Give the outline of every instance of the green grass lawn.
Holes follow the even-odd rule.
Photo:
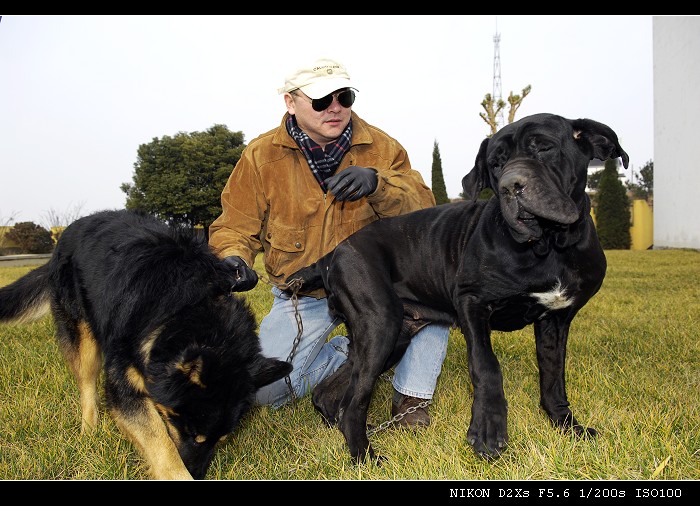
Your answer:
[[[567,393],[577,420],[600,431],[597,440],[581,440],[552,428],[539,405],[538,375],[532,327],[513,333],[493,333],[494,349],[501,363],[509,409],[509,446],[500,459],[489,462],[474,455],[464,438],[470,419],[472,392],[467,370],[465,341],[458,330],[452,332],[447,356],[431,408],[432,426],[417,433],[390,428],[371,436],[373,448],[387,458],[383,465],[352,465],[341,432],[324,424],[307,397],[281,409],[255,408],[232,437],[219,448],[206,478],[240,480],[324,480],[700,480],[700,252],[687,250],[612,251],[607,251],[609,270],[602,288],[572,323],[567,356]],[[81,438],[78,391],[53,339],[53,320],[47,318],[33,324],[0,327],[0,479],[148,479],[142,458],[104,412],[97,431]],[[387,381],[378,382],[368,420],[376,425],[390,418],[391,384]],[[263,282],[246,294],[259,320],[271,304],[270,287]],[[0,287],[29,271],[32,267],[0,267]]]

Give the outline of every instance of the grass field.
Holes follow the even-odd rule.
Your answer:
[[[466,347],[460,332],[453,329],[447,356],[431,408],[432,426],[417,433],[390,428],[371,436],[372,446],[388,459],[380,466],[351,464],[341,432],[324,425],[307,397],[279,410],[255,408],[232,438],[219,447],[207,479],[243,480],[700,480],[700,252],[688,250],[607,251],[608,273],[601,290],[582,310],[572,324],[567,357],[567,390],[572,409],[579,421],[600,431],[597,440],[581,440],[552,428],[539,407],[538,375],[532,327],[513,333],[494,333],[493,344],[503,370],[505,390],[509,405],[509,447],[499,460],[486,461],[474,455],[464,439],[470,419],[472,391],[466,367]],[[143,461],[109,416],[102,416],[97,431],[81,438],[78,392],[53,339],[53,322],[47,318],[33,324],[0,327],[0,478],[16,480],[97,479],[148,479]],[[368,418],[375,426],[390,417],[391,384],[379,381]],[[262,283],[246,294],[259,320],[272,302],[268,284]],[[29,271],[31,267],[4,267],[0,269],[0,287]]]

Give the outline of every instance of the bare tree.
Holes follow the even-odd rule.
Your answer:
[[[66,209],[62,214],[51,208],[42,215],[42,225],[51,232],[51,237],[55,246],[64,229],[74,221],[82,216],[82,207],[84,206],[84,202],[82,202]]]
[[[50,230],[55,227],[66,227],[74,221],[82,216],[82,209],[84,205],[84,201],[66,209],[63,213],[60,213],[53,208],[51,208],[42,215],[42,225],[46,228]]]
[[[0,226],[9,226],[11,225],[13,221],[15,221],[19,213],[20,212],[14,211],[7,217],[3,217],[0,213]]]
[[[497,116],[501,110],[505,107],[506,102],[500,99],[497,101],[494,100],[491,94],[486,94],[484,100],[480,103],[486,112],[479,113],[481,118],[490,126],[490,133],[488,137],[494,136],[498,128],[497,120]],[[527,85],[522,91],[522,95],[514,95],[511,91],[507,101],[510,105],[508,119],[509,124],[514,121],[515,115],[523,100],[531,91],[531,85]]]
[[[495,103],[491,94],[486,94],[484,99],[481,104],[486,112],[479,113],[481,118],[490,126],[490,131],[489,138],[497,132],[497,115],[505,106],[505,102],[500,99]]]
[[[511,90],[508,100],[510,106],[508,120],[509,124],[513,122],[515,117],[515,113],[520,106],[524,98],[530,93],[531,89],[531,85],[527,85],[522,91],[522,95],[514,95]]]
[[[11,225],[16,219],[19,213],[17,211],[13,211],[8,217],[4,217],[0,214],[0,251],[5,247],[6,239],[6,233],[8,229],[4,227],[10,227]]]

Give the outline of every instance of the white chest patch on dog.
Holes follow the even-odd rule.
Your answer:
[[[549,310],[556,310],[565,308],[571,305],[573,301],[572,298],[568,297],[565,290],[560,281],[558,281],[556,285],[549,291],[540,293],[531,293],[531,296],[535,298],[538,302]]]

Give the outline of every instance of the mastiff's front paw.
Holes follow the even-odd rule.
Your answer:
[[[482,457],[490,459],[497,458],[505,449],[508,443],[507,426],[507,410],[504,405],[503,409],[497,410],[491,409],[486,412],[473,409],[471,423],[467,433],[467,440],[477,454]]]

